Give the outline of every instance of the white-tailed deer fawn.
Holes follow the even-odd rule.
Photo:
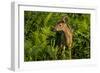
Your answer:
[[[65,44],[62,44],[68,47],[69,51],[69,59],[71,59],[71,55],[72,41],[73,35],[72,31],[70,27],[67,23],[68,17],[67,16],[63,17],[59,22],[58,21],[54,28],[54,31],[63,31],[64,34]]]

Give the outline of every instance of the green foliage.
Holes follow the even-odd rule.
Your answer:
[[[73,42],[72,55],[72,59],[79,59],[90,58],[90,14],[86,14],[72,13],[65,13],[49,12],[45,12],[29,11],[25,11],[24,14],[24,24],[25,22],[24,27],[24,61],[33,61],[50,60],[62,60],[69,59],[68,54],[68,50],[66,47],[64,51],[63,49],[63,54],[62,52],[61,54],[58,46],[55,46],[58,41],[56,40],[59,40],[60,36],[60,35],[56,33],[51,31],[54,26],[56,25],[57,21],[61,19],[63,15],[64,16],[66,16],[67,15],[69,20],[68,21],[68,22],[71,27],[73,31]]]

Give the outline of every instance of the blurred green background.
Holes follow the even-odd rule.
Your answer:
[[[54,26],[55,26],[58,21],[59,20],[63,17],[61,16],[68,16],[68,22],[73,31],[73,47],[71,51],[72,51],[72,59],[86,59],[90,58],[90,14],[76,13],[68,13],[52,12],[47,12],[31,11],[24,11],[24,61],[35,61],[52,60],[66,60],[70,59],[68,57],[68,53],[67,53],[68,51],[66,47],[65,53],[64,53],[60,55],[57,54],[59,51],[58,47],[56,47],[56,43],[59,42],[56,40],[59,40],[60,36],[60,35],[55,32],[51,31]]]

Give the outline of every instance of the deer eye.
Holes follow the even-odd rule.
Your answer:
[[[61,26],[60,24],[59,26]]]

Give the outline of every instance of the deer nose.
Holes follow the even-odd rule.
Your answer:
[[[56,29],[54,28],[52,28],[51,31],[56,32]]]
[[[56,32],[56,29],[53,28],[52,31],[55,32]]]

